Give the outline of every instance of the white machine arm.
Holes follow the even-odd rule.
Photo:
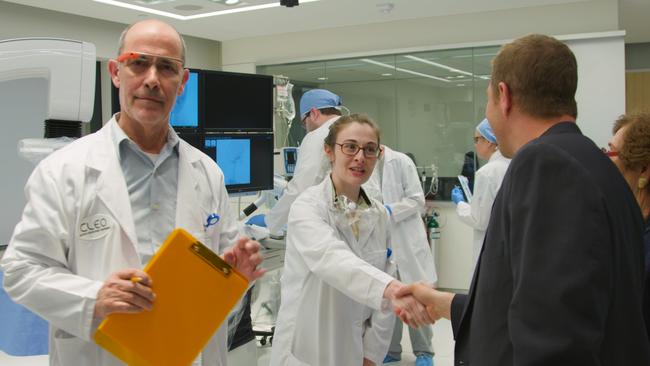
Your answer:
[[[46,119],[78,121],[88,122],[92,118],[94,103],[96,50],[94,44],[78,41],[53,38],[24,38],[18,39],[0,40],[0,82],[17,79],[34,77],[47,79],[49,83],[47,113]]]
[[[57,121],[52,124],[57,125],[59,121],[65,121],[71,124],[90,121],[93,113],[95,89],[96,52],[93,44],[77,41],[52,38],[26,38],[18,39],[0,40],[0,110],[2,114],[1,120],[5,129],[11,129],[11,133],[0,133],[0,155],[3,160],[3,187],[0,191],[0,200],[3,204],[3,209],[0,215],[0,246],[8,244],[15,224],[19,221],[22,210],[25,205],[23,190],[26,181],[34,166],[18,159],[17,146],[20,139],[44,137],[43,121]],[[39,89],[29,89],[37,85]],[[27,79],[39,79],[37,82]],[[42,91],[44,85],[48,90]],[[45,109],[41,104],[46,102]]]

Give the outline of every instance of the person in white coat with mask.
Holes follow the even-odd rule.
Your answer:
[[[325,141],[325,150],[333,171],[319,184],[309,188],[299,196],[290,209],[284,269],[281,285],[281,305],[276,325],[270,366],[300,365],[321,366],[335,365],[366,366],[380,364],[387,350],[394,323],[394,316],[390,310],[390,303],[397,308],[404,309],[411,314],[414,324],[422,325],[428,315],[423,307],[410,297],[396,299],[393,293],[404,286],[385,271],[391,272],[390,229],[386,210],[380,202],[368,197],[360,186],[369,179],[381,151],[378,127],[363,114],[343,117],[333,124]]]
[[[265,216],[265,222],[271,233],[281,232],[287,223],[290,207],[299,195],[308,188],[321,182],[330,170],[330,165],[323,151],[323,141],[329,132],[329,128],[341,115],[342,102],[339,96],[325,89],[312,89],[303,94],[300,100],[300,114],[301,120],[307,132],[299,148],[297,162],[293,176],[279,200]]]
[[[487,119],[484,119],[477,125],[473,139],[478,158],[489,161],[476,172],[474,187],[471,204],[466,202],[459,187],[455,187],[452,191],[452,199],[457,205],[457,213],[461,221],[474,228],[473,263],[477,261],[483,242],[489,221],[493,204],[511,160],[504,157],[499,151],[496,137]]]
[[[398,279],[406,283],[422,281],[433,285],[438,281],[433,256],[427,238],[422,216],[425,212],[425,199],[414,161],[407,155],[384,146],[383,166],[379,175],[382,197],[390,216],[391,228],[391,241],[394,255],[397,266]],[[433,364],[432,327],[428,325],[417,328],[408,328],[413,352],[416,356],[416,366],[429,366]],[[401,342],[403,327],[401,321],[397,320],[395,325],[389,350],[383,363],[396,362],[400,360],[402,351]],[[373,173],[373,180],[378,176]]]
[[[175,28],[158,20],[145,20],[131,25],[120,36],[118,59],[109,61],[109,71],[113,82],[119,89],[121,109],[100,131],[77,140],[43,160],[35,169],[25,187],[27,203],[1,263],[4,274],[4,288],[11,297],[49,322],[49,365],[102,366],[123,365],[120,361],[91,341],[95,329],[106,316],[113,313],[138,313],[156,306],[155,285],[142,269],[174,227],[184,228],[215,251],[223,253],[225,259],[253,281],[263,273],[256,267],[262,262],[258,243],[244,238],[237,239],[237,228],[234,216],[230,212],[222,172],[210,158],[180,139],[169,126],[169,115],[177,95],[181,94],[188,77],[188,70],[184,68],[185,45]],[[222,327],[210,341],[195,364],[210,365],[226,365],[226,330]],[[139,283],[130,281],[131,277],[142,277]]]

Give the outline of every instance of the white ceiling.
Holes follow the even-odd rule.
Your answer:
[[[292,8],[277,7],[260,10],[186,20],[167,18],[166,20],[177,27],[182,34],[221,41],[266,35],[305,31],[328,28],[448,15],[471,13],[546,5],[588,1],[593,0],[408,0],[320,0],[316,2],[304,3]],[[8,2],[127,24],[151,16],[140,11],[112,6],[91,0],[5,0]],[[641,39],[630,32],[644,32],[648,30],[647,20],[650,13],[650,0],[620,0],[621,29],[627,29],[629,39]],[[177,15],[186,16],[232,8],[205,0],[176,0],[156,5],[145,5],[156,10],[176,13]],[[243,0],[242,4],[235,7],[266,4],[279,1],[275,0]],[[118,0],[127,3],[143,6],[143,0]],[[176,10],[183,9],[200,7],[200,10]],[[392,11],[381,11],[392,6]],[[644,38],[650,38],[650,34],[645,34]]]

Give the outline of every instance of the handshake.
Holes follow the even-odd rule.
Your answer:
[[[404,323],[414,328],[428,324],[432,324],[442,317],[450,320],[451,304],[454,294],[436,290],[429,284],[423,282],[419,282],[408,285],[404,284],[394,279],[386,288],[384,292],[384,297],[390,301],[394,312]]]

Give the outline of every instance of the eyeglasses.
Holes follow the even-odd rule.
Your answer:
[[[609,157],[616,157],[620,154],[619,153],[618,151],[613,151],[610,149],[604,148],[605,147],[601,148],[601,150],[603,153]]]
[[[474,144],[477,144],[479,140],[483,139],[483,137],[481,136],[474,136],[473,139]]]
[[[135,74],[141,74],[149,70],[153,64],[155,66],[157,71],[164,76],[174,76],[179,75],[184,66],[184,63],[182,59],[174,57],[155,55],[139,52],[127,52],[117,56],[117,61],[124,64],[129,70]]]
[[[382,148],[372,142],[364,147],[362,147],[355,143],[347,142],[342,144],[338,143],[334,143],[340,146],[341,150],[345,155],[352,156],[356,156],[359,150],[363,150],[363,153],[366,158],[377,158],[381,154]]]

